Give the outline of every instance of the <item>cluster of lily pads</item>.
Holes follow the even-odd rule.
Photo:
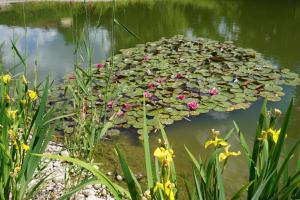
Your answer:
[[[158,41],[139,45],[133,48],[120,50],[120,54],[114,56],[114,65],[111,79],[114,86],[119,87],[119,97],[108,102],[108,107],[111,111],[109,115],[117,112],[118,117],[114,124],[118,128],[126,128],[133,127],[139,129],[143,128],[143,106],[142,102],[143,96],[146,98],[147,112],[149,130],[157,129],[154,117],[158,117],[163,125],[168,125],[193,115],[194,116],[214,110],[215,111],[224,112],[247,108],[260,97],[266,98],[270,101],[279,101],[284,94],[282,86],[287,85],[295,86],[300,83],[300,79],[298,74],[274,66],[263,58],[262,55],[253,50],[236,47],[232,42],[220,42],[204,38],[190,39],[180,36],[175,36],[169,39],[163,38]],[[101,93],[101,86],[104,85],[105,68],[111,67],[109,61],[95,67],[95,76],[98,77],[94,87]],[[100,105],[103,100],[99,99]]]

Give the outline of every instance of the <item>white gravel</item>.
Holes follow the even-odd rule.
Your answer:
[[[34,200],[54,200],[58,198],[64,194],[65,172],[67,165],[68,164],[61,161],[57,160],[42,159],[44,163],[51,162],[47,166],[41,173],[42,176],[46,174],[51,174],[47,179],[42,190],[35,196]],[[72,197],[72,200],[112,200],[114,199],[104,185],[97,184],[93,185],[90,185],[85,188]],[[46,153],[57,154],[68,156],[69,154],[67,150],[63,148],[61,144],[50,142],[47,149]],[[33,186],[34,184],[38,182],[38,179],[34,179],[29,185],[29,187]]]

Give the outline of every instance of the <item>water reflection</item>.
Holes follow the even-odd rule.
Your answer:
[[[75,48],[75,44],[66,45],[63,36],[58,30],[50,28],[49,29],[37,28],[8,27],[4,25],[0,25],[0,30],[1,36],[0,43],[4,42],[4,47],[5,51],[2,52],[2,63],[8,68],[20,63],[20,61],[11,49],[11,41],[15,41],[20,54],[26,58],[26,62],[29,68],[28,73],[33,75],[35,65],[38,65],[38,76],[40,80],[43,80],[48,74],[55,79],[59,79],[66,74],[72,71],[74,67],[74,57],[73,52]],[[89,37],[92,42],[93,46],[92,48],[95,53],[94,62],[104,60],[108,57],[111,48],[109,32],[102,27],[90,29]],[[23,71],[22,66],[16,71]]]

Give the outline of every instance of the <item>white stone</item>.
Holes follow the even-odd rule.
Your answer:
[[[86,200],[101,200],[101,199],[95,196],[95,195],[91,195],[87,197]]]
[[[93,186],[95,190],[99,190],[101,187],[101,185],[99,184],[94,184]]]
[[[66,150],[62,150],[64,151],[61,151],[60,155],[63,156],[67,156],[65,157],[69,156],[69,152]]]
[[[85,200],[85,196],[83,194],[80,194],[76,195],[74,200]]]
[[[116,178],[118,181],[122,181],[123,179],[121,175],[117,175]]]
[[[107,192],[106,189],[102,189],[101,194],[103,196],[107,196]]]
[[[61,176],[57,176],[53,178],[53,182],[57,184],[65,182],[64,181],[64,175],[59,175]]]
[[[95,192],[93,190],[89,189],[86,189],[82,191],[82,194],[85,194],[83,195],[87,197],[90,196],[95,195]]]

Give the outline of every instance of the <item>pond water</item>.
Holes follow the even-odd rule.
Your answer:
[[[276,66],[288,68],[300,75],[300,2],[296,0],[288,0],[284,2],[279,0],[261,1],[233,0],[229,1],[215,0],[166,0],[162,1],[149,0],[145,1],[122,1],[117,4],[116,15],[117,19],[141,38],[135,39],[122,29],[117,28],[114,36],[115,44],[111,44],[111,22],[112,4],[108,2],[88,4],[84,6],[73,3],[23,3],[1,8],[0,13],[0,43],[4,42],[0,59],[5,67],[11,67],[20,62],[11,50],[11,41],[15,41],[22,55],[28,55],[27,60],[29,73],[34,74],[34,66],[37,65],[37,76],[42,81],[49,73],[56,81],[73,70],[73,54],[77,41],[83,32],[89,37],[90,44],[93,49],[93,63],[99,63],[108,58],[112,49],[117,50],[132,47],[140,43],[158,40],[162,37],[170,37],[179,34],[189,37],[205,37],[221,41],[232,40],[238,46],[253,49],[261,53]],[[203,147],[205,141],[210,137],[209,130],[213,128],[224,132],[233,128],[233,121],[237,122],[249,141],[253,138],[261,102],[261,99],[246,110],[239,110],[231,112],[210,112],[194,118],[189,121],[184,120],[167,127],[167,133],[176,155],[175,160],[180,178],[191,176],[190,170],[191,166],[184,148],[185,144],[195,155],[200,154],[204,157],[206,152]],[[125,130],[120,136],[110,141],[99,144],[97,159],[104,163],[102,168],[113,169],[117,163],[113,148],[118,142],[127,155],[130,164],[135,171],[139,172],[143,171],[143,150],[135,129]],[[276,107],[285,110],[291,98],[295,97],[294,110],[288,131],[289,144],[300,138],[298,130],[300,129],[300,86],[296,87],[285,87],[285,95],[280,102],[268,104],[272,107]],[[244,183],[246,179],[246,165],[242,157],[230,159],[225,176],[226,187],[230,192],[238,190],[237,184],[230,183]],[[152,147],[156,145],[157,134],[151,135]],[[233,140],[234,149],[239,149],[237,142]]]

